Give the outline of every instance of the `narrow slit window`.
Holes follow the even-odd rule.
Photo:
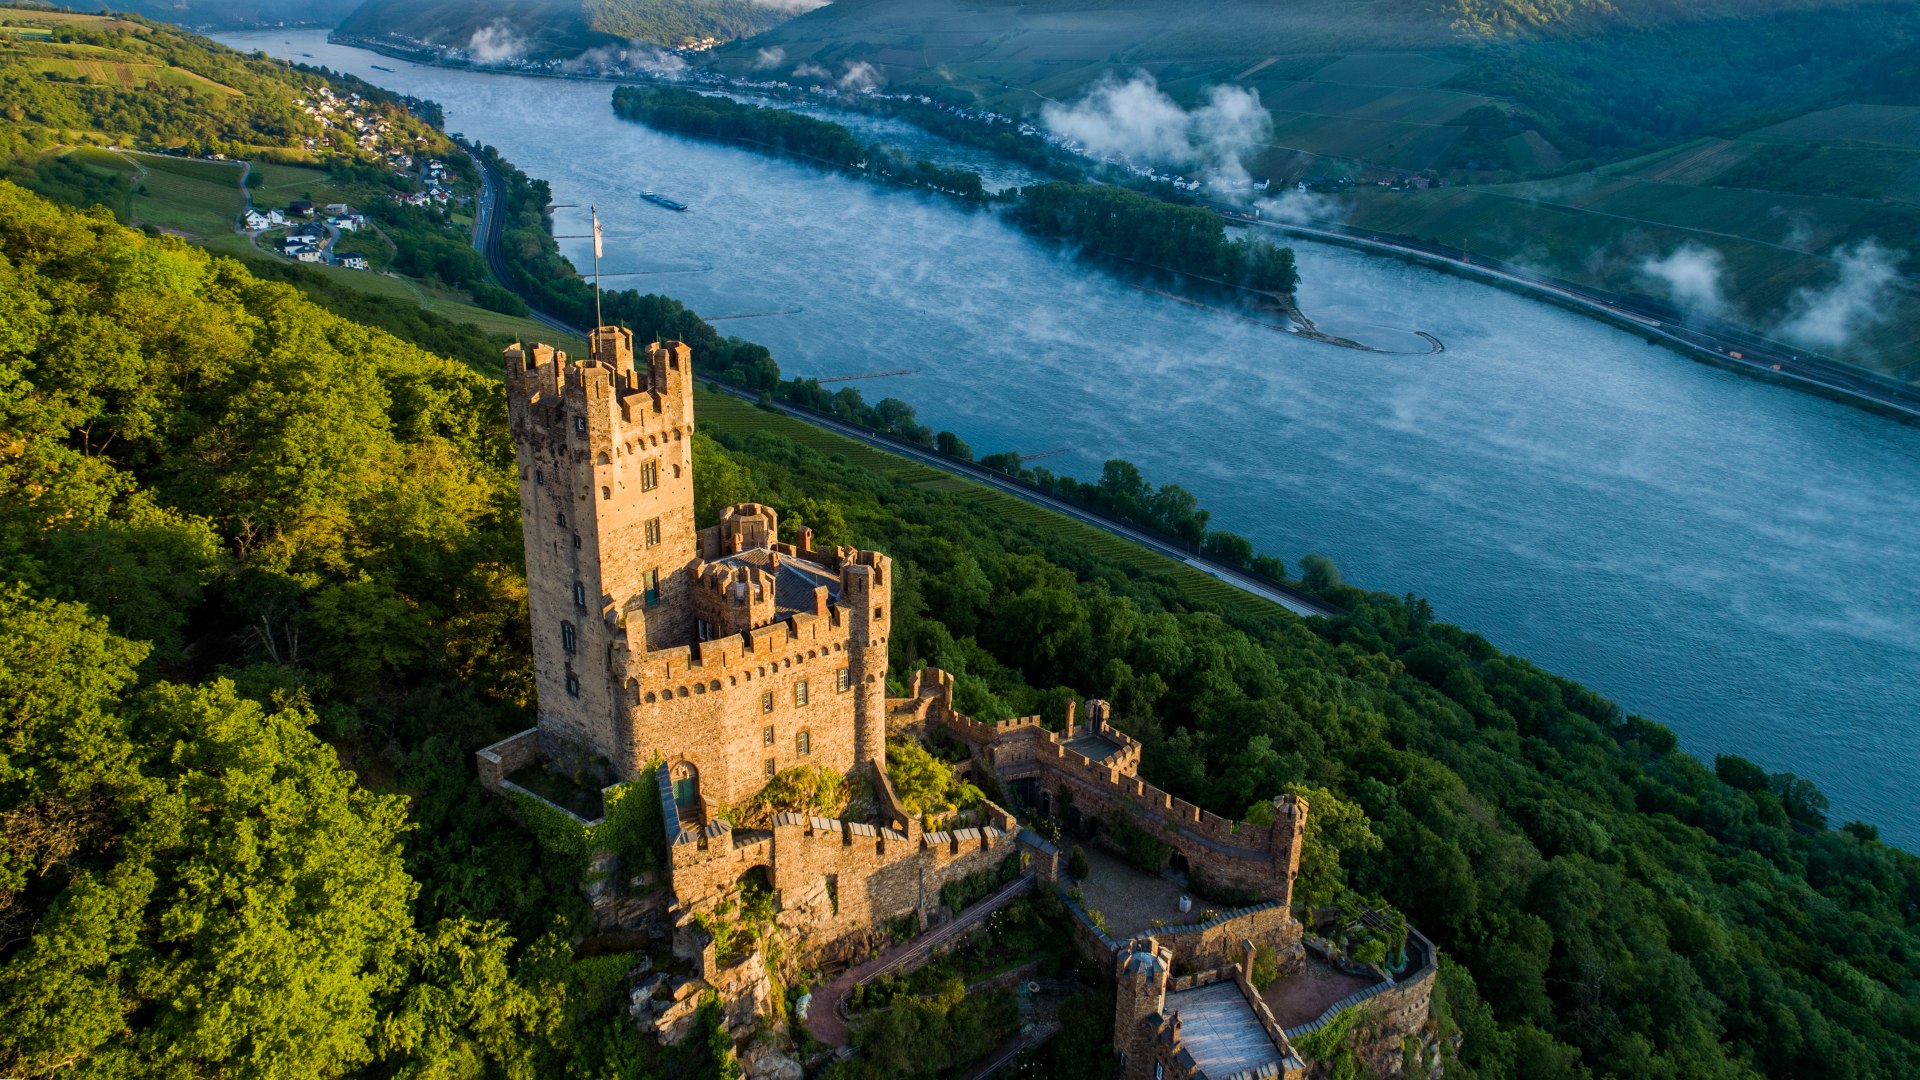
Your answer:
[[[577,646],[577,636],[575,627],[572,623],[563,621],[560,626],[561,634],[561,641],[564,651],[569,654],[575,653]]]

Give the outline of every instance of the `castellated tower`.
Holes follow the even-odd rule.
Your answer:
[[[869,763],[884,770],[886,641],[891,618],[891,561],[884,555],[847,548],[816,552],[806,529],[796,545],[779,542],[776,511],[751,503],[727,509],[719,526],[695,531],[691,353],[683,342],[654,343],[637,366],[628,330],[603,326],[592,335],[592,357],[578,362],[545,345],[505,351],[510,427],[518,459],[542,758],[607,779],[633,780],[655,756],[666,761],[681,815],[704,820],[720,807],[748,801],[778,770],[813,763],[847,774]]]

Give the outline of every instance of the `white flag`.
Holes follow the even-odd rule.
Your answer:
[[[593,218],[593,232],[594,254],[596,259],[603,257],[602,232],[601,226],[597,218],[597,209]]]

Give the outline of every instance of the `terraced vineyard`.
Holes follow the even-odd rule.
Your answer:
[[[1272,610],[1279,608],[1190,566],[1068,516],[983,484],[895,455],[783,414],[764,411],[730,394],[696,391],[696,408],[702,427],[739,436],[758,430],[776,434],[822,454],[842,458],[850,464],[929,491],[948,493],[993,510],[1013,527],[1065,538],[1101,558],[1126,566],[1137,574],[1165,579],[1194,608],[1243,609],[1253,605]]]

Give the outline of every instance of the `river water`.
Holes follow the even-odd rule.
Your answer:
[[[983,214],[734,149],[659,134],[612,116],[609,84],[435,69],[326,43],[320,31],[220,35],[229,45],[327,65],[443,104],[449,129],[498,147],[517,166],[552,183],[562,233],[585,233],[584,206],[597,202],[609,236],[606,272],[689,268],[700,272],[608,280],[676,296],[707,317],[785,312],[717,324],[772,348],[785,373],[820,376],[913,368],[915,375],[855,384],[869,397],[898,396],[981,451],[1072,449],[1045,464],[1087,478],[1116,455],[1195,492],[1223,526],[1290,562],[1310,550],[1331,556],[1353,584],[1429,597],[1440,615],[1675,729],[1694,754],[1735,753],[1812,778],[1833,800],[1833,820],[1872,820],[1890,841],[1920,849],[1920,559],[1920,430],[1688,361],[1618,330],[1526,298],[1376,256],[1300,242],[1301,307],[1333,331],[1396,341],[1423,329],[1447,344],[1437,356],[1387,355],[1342,350],[1149,294],[1038,245]],[[983,164],[978,154],[920,138],[915,147],[952,163]],[[650,187],[692,205],[686,214],[661,210],[636,198]],[[569,255],[584,265],[585,241],[568,241]],[[995,186],[1020,180],[1001,166]]]

